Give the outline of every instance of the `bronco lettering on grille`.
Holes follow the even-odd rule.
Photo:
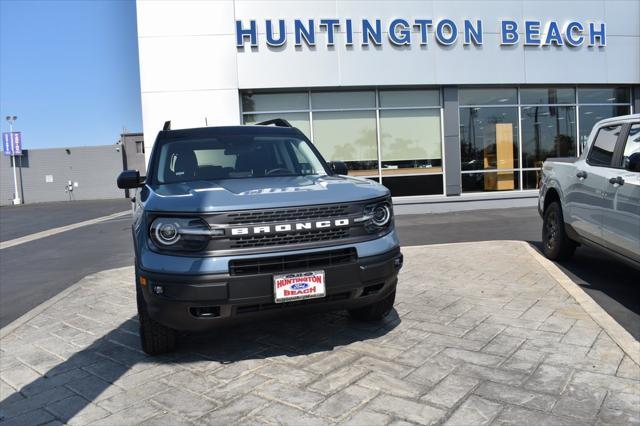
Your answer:
[[[344,219],[322,220],[311,222],[303,222],[268,225],[264,225],[249,227],[239,227],[231,229],[231,235],[235,236],[250,235],[266,234],[299,231],[311,230],[327,228],[344,227],[350,225],[350,218],[342,218]]]

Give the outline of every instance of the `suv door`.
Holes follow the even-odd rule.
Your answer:
[[[567,187],[566,200],[570,217],[564,219],[583,237],[600,244],[604,243],[602,230],[603,218],[611,208],[605,199],[605,193],[610,187],[609,180],[612,176],[611,168],[616,144],[622,129],[622,124],[603,126],[594,131],[595,135],[589,151],[586,156],[576,161],[576,176],[568,178],[575,181]]]
[[[610,211],[604,216],[603,225],[603,238],[607,247],[640,263],[640,172],[634,172],[625,169],[629,157],[632,153],[640,152],[640,123],[633,123],[626,128],[618,146],[614,160],[610,185],[605,194],[607,203],[611,205]]]

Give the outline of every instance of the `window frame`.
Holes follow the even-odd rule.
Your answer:
[[[593,167],[598,167],[616,169],[622,169],[622,167],[615,167],[614,164],[621,163],[624,144],[626,141],[626,136],[630,127],[628,123],[617,123],[613,123],[600,125],[597,130],[584,162]],[[604,128],[609,127],[613,127],[615,126],[620,126],[620,132],[616,140],[609,165],[595,164],[589,161],[593,152],[599,133]]]

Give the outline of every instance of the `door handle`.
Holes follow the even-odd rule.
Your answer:
[[[620,186],[623,185],[625,181],[624,180],[622,177],[618,176],[619,177],[610,178],[609,181],[611,184]]]
[[[576,177],[582,180],[586,179],[587,177],[587,172],[581,170],[576,173]]]

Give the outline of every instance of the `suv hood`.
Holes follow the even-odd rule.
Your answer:
[[[194,181],[182,183],[155,185],[147,185],[144,192],[149,191],[147,198],[143,192],[139,198],[145,202],[145,210],[150,211],[179,212],[217,212],[254,209],[287,207],[348,202],[379,198],[389,195],[389,190],[376,182],[367,179],[341,176],[296,176],[294,177],[275,177],[219,180],[211,181]]]

